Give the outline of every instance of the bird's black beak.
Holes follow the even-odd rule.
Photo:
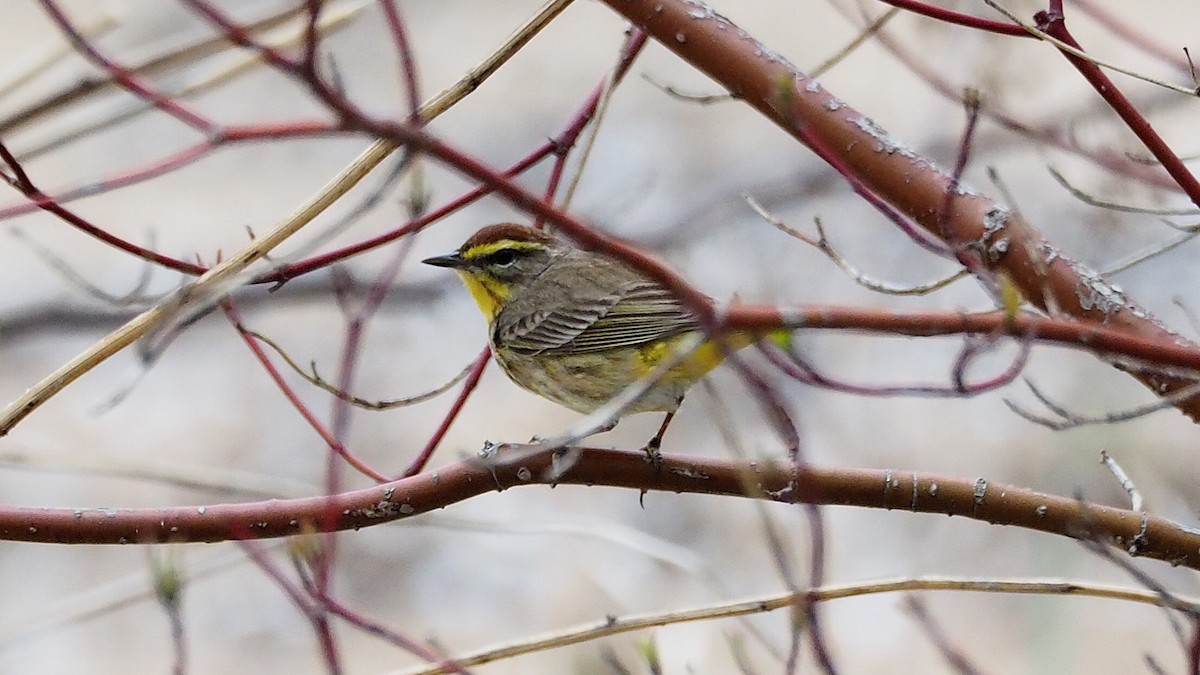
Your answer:
[[[466,262],[458,252],[432,257],[422,260],[424,264],[440,267],[457,269],[465,266]]]

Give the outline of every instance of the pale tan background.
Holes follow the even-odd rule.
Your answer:
[[[336,588],[345,602],[387,625],[458,651],[616,615],[696,606],[785,588],[763,540],[762,511],[739,500],[654,494],[602,489],[536,487],[485,496],[432,515],[342,536]],[[898,283],[925,282],[953,269],[912,246],[806,151],[737,102],[703,107],[671,99],[640,76],[699,93],[717,93],[715,85],[651,44],[614,100],[576,199],[575,213],[654,249],[715,297],[763,301],[981,310],[989,301],[970,280],[928,298],[885,298],[860,289],[818,254],[761,222],[737,197],[749,190],[800,229],[820,215],[835,243],[870,276]],[[0,441],[0,454],[44,468],[109,465],[249,482],[268,494],[315,494],[320,490],[325,448],[276,391],[224,320],[215,315],[190,328],[115,408],[100,410],[140,373],[133,353],[122,354],[83,379]],[[1119,426],[1053,433],[1017,418],[1001,403],[1004,395],[1034,406],[1021,386],[969,400],[863,399],[777,381],[800,425],[807,456],[820,463],[940,472],[1012,483],[1119,504],[1122,492],[1096,461],[1102,448],[1119,457],[1158,512],[1195,525],[1196,428],[1173,411]],[[150,577],[142,548],[0,545],[0,672],[165,672],[171,663],[166,619],[150,598],[76,620],[87,607],[140,593]],[[295,207],[367,145],[359,138],[270,143],[225,149],[168,177],[76,203],[78,211],[116,233],[182,257],[233,251]],[[1170,671],[1182,668],[1181,651],[1161,611],[1097,600],[938,594],[923,598],[956,645],[987,672],[1138,672],[1147,653]],[[934,573],[996,578],[1043,576],[1133,583],[1068,540],[944,517],[826,508],[829,582]],[[512,162],[560,127],[614,60],[624,26],[603,4],[579,1],[495,78],[432,126],[436,133],[497,166]],[[176,548],[181,564],[193,573],[229,561],[188,585],[184,603],[192,673],[315,673],[321,666],[308,625],[278,589],[228,544]],[[972,85],[1034,122],[1073,126],[1080,143],[1138,151],[1062,58],[1034,41],[1001,40],[903,15],[888,30],[957,86]],[[1053,184],[1045,168],[1052,163],[1097,194],[1140,203],[1183,203],[1102,173],[1079,160],[1002,133],[985,122],[968,177],[980,190],[994,193],[982,170],[995,165],[1029,218],[1070,254],[1100,268],[1171,235],[1154,218],[1117,216],[1077,204]],[[442,271],[409,265],[398,282],[397,295],[368,330],[356,393],[381,398],[417,393],[447,379],[481,349],[485,328],[465,292]],[[46,312],[107,313],[13,237],[0,245],[0,400],[10,400],[115,325],[110,319],[63,321]],[[822,79],[825,85],[915,148],[951,165],[964,115],[870,44]],[[730,643],[745,640],[757,673],[780,668],[739,622],[679,626],[479,668],[480,673],[600,673],[602,648],[612,648],[636,673],[635,640],[654,638],[667,673],[734,673]],[[536,9],[538,2],[403,2],[427,96],[453,82]],[[826,635],[845,672],[938,672],[946,666],[896,595],[826,605]],[[254,497],[74,471],[9,467],[0,469],[0,497],[6,505],[141,506],[200,504]],[[195,141],[194,133],[152,114],[27,164],[32,177],[49,190],[125,171]],[[829,373],[870,384],[944,381],[958,343],[830,334],[802,337],[806,351]],[[432,463],[441,464],[476,451],[485,439],[519,440],[566,430],[575,415],[520,391],[493,368]],[[806,70],[852,39],[857,27],[824,2],[720,2],[719,10]],[[400,105],[394,59],[380,17],[373,8],[327,42],[350,96],[372,112],[394,114]],[[81,22],[108,12],[121,22],[99,44],[130,62],[207,31],[176,3],[151,0],[99,3],[63,2]],[[328,294],[257,304],[246,318],[298,356],[334,373],[343,337],[343,320]],[[1086,355],[1039,348],[1029,372],[1050,394],[1083,411],[1102,411],[1148,400],[1141,388]],[[445,398],[405,411],[355,414],[349,443],[385,472],[402,470],[451,403]],[[4,223],[54,250],[93,283],[117,294],[133,287],[141,266],[47,216],[33,215]],[[288,120],[318,113],[295,85],[260,70],[194,103],[223,122]],[[1191,302],[1194,244],[1114,280],[1174,327],[1193,333],[1173,298]],[[1192,0],[1104,1],[1171,51],[1194,43],[1200,10]],[[61,39],[34,2],[9,0],[0,11],[6,51],[0,82]],[[782,449],[735,376],[721,369],[712,376],[745,451],[774,457]],[[710,396],[696,391],[667,438],[667,452],[725,454]],[[443,253],[483,223],[521,217],[495,198],[450,217],[419,238],[414,255]],[[1180,152],[1195,151],[1195,104],[1119,79],[1150,106],[1154,121]],[[382,673],[412,663],[406,654],[356,631],[338,629],[348,673]],[[1084,44],[1125,65],[1185,81],[1079,18],[1071,23]],[[72,59],[36,85],[0,101],[3,115],[90,71]],[[109,96],[70,117],[3,139],[18,153],[67,124],[123,105]],[[381,231],[404,218],[394,192],[388,204],[338,236],[345,243]],[[798,561],[807,554],[805,522],[797,509],[768,507]],[[637,448],[659,421],[647,415],[626,422],[600,442]],[[436,204],[466,188],[461,179],[433,166],[427,174]],[[786,615],[751,619],[776,650],[787,648]],[[1195,575],[1152,563],[1144,568],[1183,593],[1196,593]],[[347,268],[362,281],[382,265],[392,249],[354,259]],[[266,1],[222,3],[249,19],[283,6]],[[328,397],[296,384],[318,412],[330,411]],[[159,271],[154,290],[171,290],[179,278]],[[1037,3],[1007,3],[1027,17]],[[540,188],[544,169],[526,183]]]

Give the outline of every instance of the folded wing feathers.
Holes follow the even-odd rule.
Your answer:
[[[587,302],[578,302],[549,311],[536,312],[510,328],[502,338],[511,349],[524,353],[560,352],[583,353],[638,346],[670,337],[697,328],[698,323],[694,315],[683,307],[670,292],[655,283],[646,280],[635,282],[616,293]]]

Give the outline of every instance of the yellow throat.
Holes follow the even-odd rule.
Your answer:
[[[457,270],[468,290],[487,319],[491,322],[509,297],[509,286],[487,276],[467,270]]]

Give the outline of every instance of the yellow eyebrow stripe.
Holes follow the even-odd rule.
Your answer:
[[[544,250],[546,246],[536,242],[518,241],[506,239],[498,241],[474,246],[468,249],[461,254],[463,259],[470,260],[482,258],[502,250]]]

